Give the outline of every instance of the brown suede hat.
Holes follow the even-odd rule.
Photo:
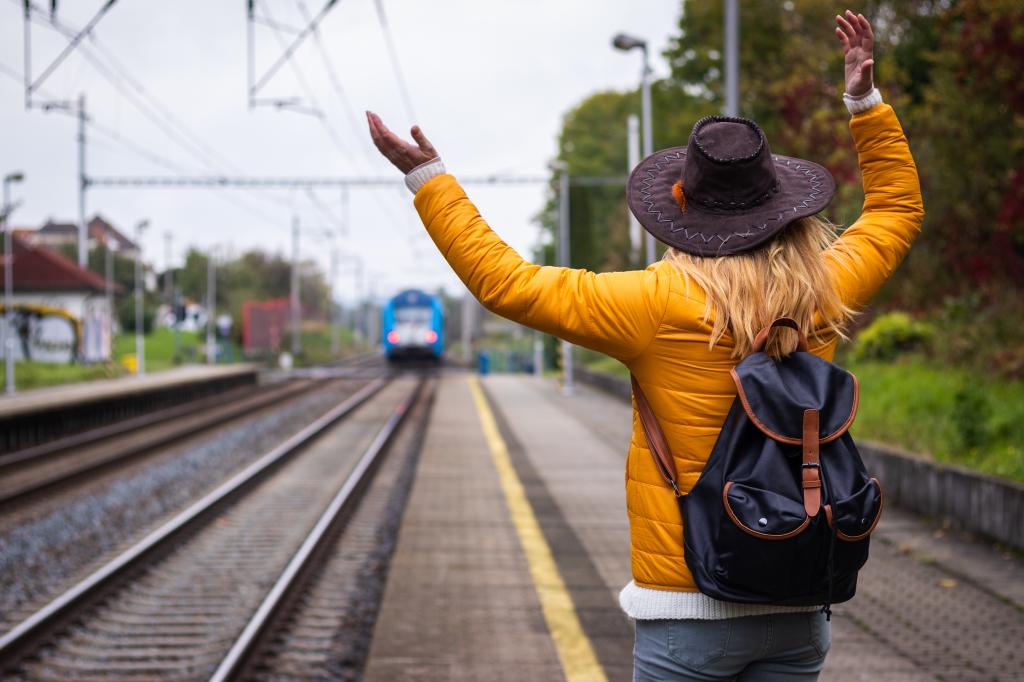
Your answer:
[[[632,172],[627,187],[627,200],[630,209],[644,228],[662,242],[686,252],[701,256],[722,256],[748,251],[763,245],[794,220],[818,213],[828,205],[835,193],[835,181],[831,174],[819,164],[796,158],[771,154],[764,132],[752,121],[743,118],[708,116],[696,122],[687,146],[661,150],[643,160]]]

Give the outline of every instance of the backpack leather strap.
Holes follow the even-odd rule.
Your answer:
[[[756,335],[753,345],[752,353],[761,352],[764,350],[770,332],[776,327],[784,326],[792,329],[796,331],[798,335],[798,341],[797,350],[806,352],[808,348],[807,338],[796,321],[788,317],[780,317],[773,321]]]
[[[802,482],[804,505],[805,511],[808,517],[813,518],[818,514],[821,508],[821,484],[819,453],[819,412],[814,409],[808,409],[804,411],[802,442]]]
[[[659,472],[674,490],[677,497],[682,496],[677,483],[677,470],[666,438],[656,418],[652,409],[635,376],[631,375],[631,384],[637,406],[637,410],[648,446]]]

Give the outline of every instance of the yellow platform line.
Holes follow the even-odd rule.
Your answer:
[[[606,681],[606,676],[584,631],[577,615],[576,609],[514,467],[492,412],[477,378],[473,375],[469,380],[469,384],[493,462],[498,473],[509,511],[527,560],[533,583],[567,680],[571,682],[584,681]]]

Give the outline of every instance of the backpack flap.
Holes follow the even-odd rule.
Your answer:
[[[765,353],[759,352],[747,357],[732,370],[732,376],[743,408],[752,422],[770,438],[783,443],[798,445],[803,442],[805,411],[813,410],[817,411],[819,442],[823,444],[836,439],[848,430],[855,416],[858,400],[858,386],[854,375],[824,360],[806,352],[794,352],[778,361]]]

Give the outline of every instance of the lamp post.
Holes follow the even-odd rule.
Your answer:
[[[14,172],[5,176],[3,180],[3,204],[0,208],[0,218],[2,218],[5,235],[4,260],[4,301],[5,309],[4,342],[5,364],[6,373],[5,390],[7,394],[13,394],[15,390],[14,344],[12,300],[13,278],[12,228],[9,222],[9,215],[13,208],[10,198],[10,184],[24,180],[24,174],[20,172]]]
[[[134,273],[135,303],[135,316],[136,358],[137,376],[145,376],[145,349],[143,333],[143,288],[142,284],[141,235],[149,224],[149,220],[143,220],[135,225],[134,235],[136,248]]]
[[[643,158],[649,157],[653,152],[652,111],[650,82],[651,70],[649,64],[648,46],[646,41],[628,34],[620,33],[613,38],[612,43],[615,48],[624,51],[638,49],[642,51],[643,61],[641,85],[641,109]],[[647,263],[655,261],[655,242],[652,234],[647,233],[645,255]]]
[[[548,164],[551,170],[559,173],[559,212],[557,249],[557,259],[559,267],[570,267],[569,204],[569,194],[570,180],[568,163],[562,160],[557,160]],[[563,372],[563,394],[568,396],[574,393],[572,344],[562,338],[561,345]]]
[[[724,0],[725,30],[725,116],[735,117],[739,115],[739,59],[738,52],[740,28],[739,23],[739,9],[738,0]]]

